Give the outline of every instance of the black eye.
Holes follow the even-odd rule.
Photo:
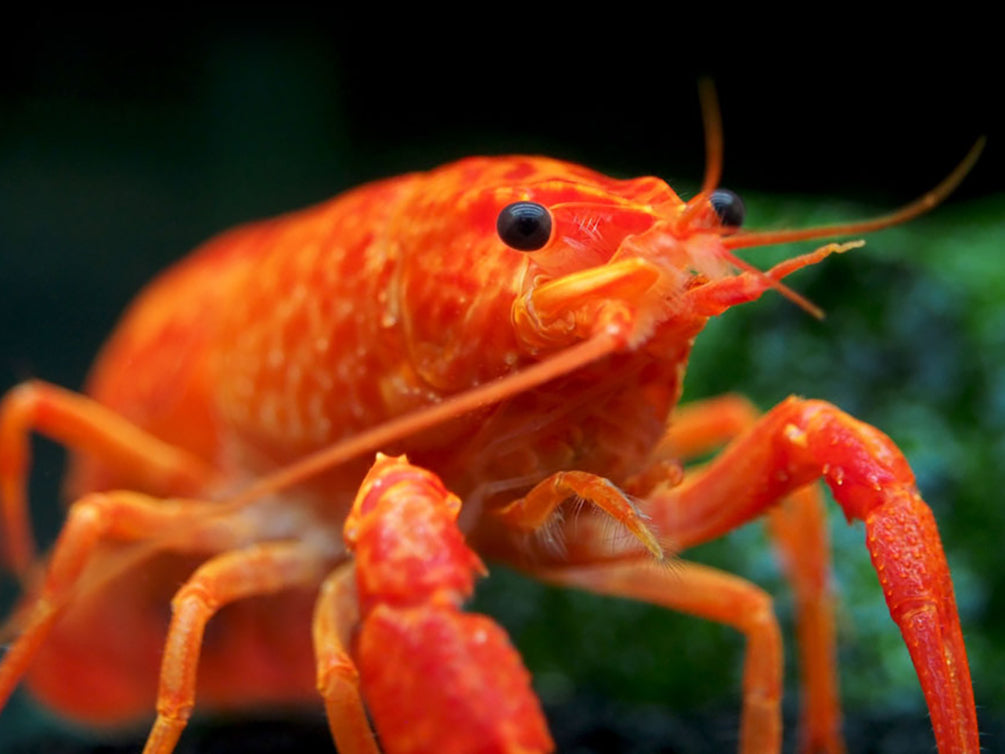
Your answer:
[[[735,228],[741,226],[745,215],[745,208],[743,202],[737,194],[727,189],[716,189],[711,195],[709,202],[723,225]]]
[[[500,211],[496,226],[499,237],[508,246],[519,251],[533,251],[543,248],[550,238],[552,223],[548,210],[540,204],[525,201],[509,204]]]

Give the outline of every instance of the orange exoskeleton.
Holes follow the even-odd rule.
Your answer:
[[[762,416],[737,396],[677,409],[691,345],[710,317],[776,289],[813,313],[815,308],[779,281],[788,274],[857,244],[831,244],[760,272],[733,254],[746,246],[865,232],[906,220],[933,206],[964,177],[977,149],[939,187],[897,213],[865,222],[799,231],[743,232],[737,197],[717,189],[720,146],[716,117],[710,117],[710,163],[701,192],[685,203],[659,178],[616,180],[578,166],[540,157],[474,158],[365,186],[307,210],[242,227],[212,240],[150,284],[129,310],[95,363],[84,397],[38,381],[17,386],[0,403],[0,528],[7,564],[23,577],[26,595],[5,629],[11,642],[0,663],[0,706],[22,678],[39,699],[72,718],[99,725],[121,724],[158,711],[146,752],[172,752],[194,707],[230,709],[323,698],[339,752],[545,752],[554,747],[519,657],[492,620],[460,611],[486,556],[548,581],[642,600],[734,625],[747,636],[739,748],[746,753],[778,751],[781,745],[781,635],[767,594],[741,578],[695,564],[662,565],[671,549],[687,549],[765,514],[795,590],[804,688],[803,740],[807,750],[842,752],[819,479],[826,480],[847,517],[865,521],[867,543],[888,603],[915,663],[941,754],[979,751],[975,705],[952,585],[935,522],[901,453],[887,436],[827,403],[792,397]],[[74,499],[62,532],[46,559],[33,553],[25,485],[30,432],[51,436],[74,450],[68,488]],[[711,463],[685,472],[680,462],[726,444]],[[84,690],[63,682],[70,675],[92,678]]]

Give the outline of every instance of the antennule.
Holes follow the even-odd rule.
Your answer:
[[[708,78],[704,78],[699,81],[699,95],[704,128],[706,159],[705,173],[700,194],[709,194],[718,187],[718,183],[721,177],[723,160],[723,146],[722,119],[715,87],[713,81]]]
[[[711,194],[718,186],[722,171],[723,157],[722,119],[714,84],[710,78],[702,78],[699,82],[699,95],[703,120],[706,157],[705,173],[700,191],[688,201],[677,219],[678,227],[685,228],[689,226],[695,214],[706,210]]]

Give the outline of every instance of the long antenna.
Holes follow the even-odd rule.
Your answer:
[[[923,214],[942,202],[958,186],[973,167],[986,144],[986,137],[982,136],[977,140],[954,170],[934,188],[914,201],[893,212],[870,219],[803,229],[739,232],[723,239],[723,245],[730,249],[744,248],[806,240],[818,239],[871,232],[903,223]]]
[[[350,459],[384,448],[389,444],[458,416],[499,402],[614,353],[619,345],[615,335],[602,333],[524,369],[450,397],[441,402],[388,421],[320,450],[256,480],[236,494],[221,502],[224,507],[239,507],[261,497],[295,485]]]

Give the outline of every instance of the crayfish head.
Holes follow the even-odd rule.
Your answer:
[[[513,318],[520,341],[533,352],[561,347],[604,331],[621,330],[627,345],[636,347],[664,325],[686,338],[701,329],[706,318],[744,301],[750,301],[773,288],[817,316],[820,311],[779,281],[783,275],[823,258],[804,255],[799,262],[766,273],[733,255],[728,242],[743,221],[744,205],[735,193],[722,189],[702,193],[685,204],[661,180],[649,178],[637,180],[652,183],[649,201],[569,202],[548,207],[525,201],[508,205],[499,213],[499,237],[514,248],[527,238],[538,238],[536,246],[525,250],[530,262],[521,293],[514,305]]]

